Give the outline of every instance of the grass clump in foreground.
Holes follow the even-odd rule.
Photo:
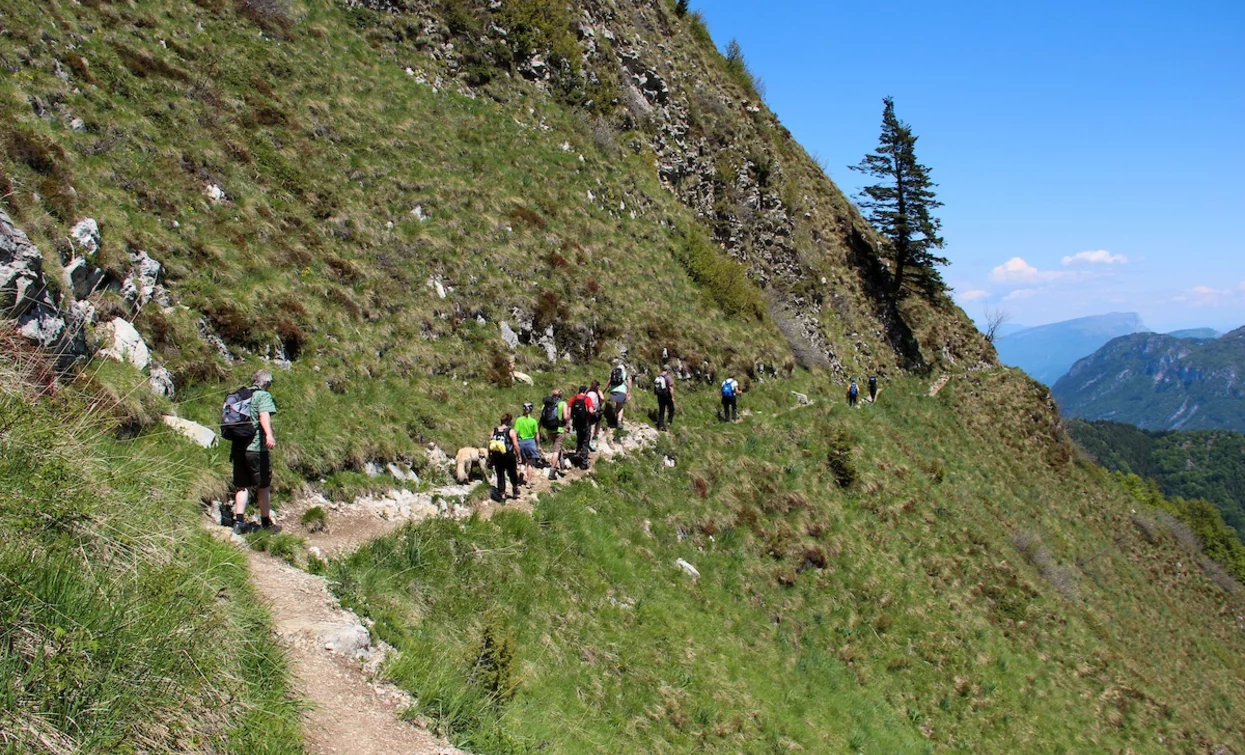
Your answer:
[[[71,394],[35,399],[10,358],[0,356],[0,679],[0,752],[173,752],[293,753],[302,751],[297,705],[288,698],[283,657],[272,639],[266,613],[250,593],[243,556],[198,530],[194,507],[184,500],[192,454],[155,438],[129,444],[107,440],[105,428]]]
[[[448,734],[475,753],[620,751],[625,752],[925,752],[944,748],[980,752],[1193,751],[1211,742],[1239,750],[1243,637],[1230,620],[1243,606],[1210,570],[1199,569],[1179,539],[1145,535],[1131,511],[1151,511],[1101,469],[1077,462],[1055,423],[1034,422],[1043,394],[1030,382],[1002,370],[956,378],[935,400],[923,397],[929,385],[911,378],[890,382],[879,403],[849,411],[837,393],[803,378],[755,384],[740,402],[753,413],[739,424],[715,423],[716,395],[710,390],[681,393],[681,413],[659,452],[599,466],[594,485],[583,481],[541,500],[533,516],[500,512],[490,520],[430,521],[374,542],[327,569],[345,603],[374,619],[379,636],[403,650],[388,672]],[[791,388],[813,395],[814,407],[792,408]],[[694,581],[675,564],[682,557],[702,575]]]

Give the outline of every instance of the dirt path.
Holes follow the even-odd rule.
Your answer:
[[[928,397],[936,397],[943,387],[950,381],[950,375],[944,375],[935,382],[930,388],[928,392]]]
[[[304,733],[306,752],[321,755],[361,755],[373,753],[400,753],[408,755],[462,755],[460,751],[421,728],[398,718],[402,710],[411,706],[414,700],[395,686],[371,679],[386,655],[387,647],[372,645],[368,631],[354,614],[342,609],[326,587],[325,580],[261,553],[249,552],[252,582],[272,611],[275,631],[286,649],[297,691],[313,706],[307,713]]]
[[[275,631],[286,650],[297,693],[311,704],[305,716],[305,750],[316,755],[465,755],[418,725],[400,720],[402,711],[412,706],[415,700],[394,685],[374,679],[390,649],[382,643],[373,643],[367,626],[353,613],[342,608],[327,587],[325,580],[266,554],[245,549],[245,541],[210,521],[213,535],[240,543],[248,555],[251,581],[271,611]],[[542,469],[522,491],[519,499],[499,505],[489,501],[469,503],[477,483],[446,486],[419,493],[397,488],[382,494],[361,497],[349,503],[332,502],[317,494],[301,497],[283,508],[276,517],[285,532],[304,538],[305,552],[323,558],[342,556],[406,523],[435,517],[464,518],[474,513],[486,518],[502,509],[531,512],[542,496],[593,473],[591,469],[568,469],[559,480],[550,481]],[[653,445],[657,431],[643,425],[634,427],[619,443],[601,438],[591,464]],[[302,515],[316,505],[326,511],[326,528],[312,532],[301,523]]]

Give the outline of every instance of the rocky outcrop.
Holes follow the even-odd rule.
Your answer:
[[[87,355],[87,348],[79,311],[75,309],[66,310],[59,295],[50,288],[44,275],[42,254],[22,230],[16,227],[7,213],[0,209],[0,317],[13,320],[20,335],[37,344],[52,355],[59,370],[67,369]]]

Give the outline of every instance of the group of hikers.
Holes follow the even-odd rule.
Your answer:
[[[512,498],[519,498],[519,486],[531,483],[538,470],[547,468],[549,479],[558,479],[566,463],[585,469],[590,467],[590,454],[596,452],[603,421],[608,427],[622,429],[625,410],[632,396],[633,380],[621,358],[615,361],[603,392],[600,381],[580,385],[569,399],[557,388],[545,399],[538,415],[532,402],[524,403],[519,418],[506,412],[491,432],[487,447],[488,465],[497,475],[492,500],[505,501],[508,479]],[[280,531],[271,518],[270,493],[272,475],[270,453],[276,444],[271,422],[277,408],[270,390],[274,376],[267,370],[256,371],[249,385],[228,395],[222,409],[221,436],[231,442],[233,507],[221,506],[221,523],[240,535],[259,530]],[[664,431],[672,424],[676,410],[675,381],[667,365],[652,381],[657,404],[657,430]],[[724,421],[738,422],[739,384],[732,374],[720,384],[721,410],[719,417]],[[259,523],[246,521],[246,509],[253,488],[260,515]],[[860,391],[856,379],[851,379],[847,394],[849,406],[856,406]],[[869,401],[876,400],[878,386],[877,377],[868,378]],[[542,449],[546,440],[552,443],[548,459]],[[567,450],[568,437],[574,435],[574,450]]]

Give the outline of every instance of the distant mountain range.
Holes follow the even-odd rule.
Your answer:
[[[1212,340],[1220,337],[1221,333],[1212,328],[1193,328],[1173,331],[1167,334],[1176,338],[1187,339]]]
[[[1064,415],[1089,420],[1107,419],[1153,430],[1225,429],[1245,433],[1245,327],[1210,341],[1150,333],[1138,333],[1117,338],[1074,365],[1053,387],[1053,393]]]
[[[1035,379],[1051,386],[1069,370],[1076,361],[1093,353],[1113,338],[1134,333],[1149,331],[1136,313],[1111,313],[1080,318],[1039,326],[1014,330],[996,338],[995,344],[1000,359],[1004,364],[1021,368]]]

